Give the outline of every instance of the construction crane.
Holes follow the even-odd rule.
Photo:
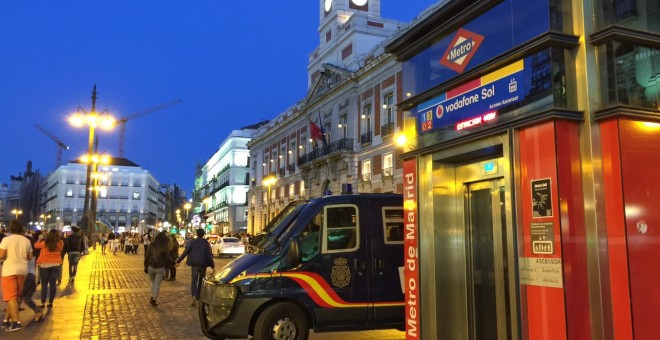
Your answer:
[[[118,120],[118,124],[120,125],[120,133],[119,142],[118,157],[123,159],[124,153],[125,127],[127,121],[147,114],[182,102],[181,98],[173,101],[166,103],[144,110],[131,114]]]
[[[46,135],[51,139],[58,145],[57,156],[56,164],[56,168],[60,166],[61,164],[62,150],[67,150],[70,148],[65,143],[58,138],[51,132],[37,124],[34,126]]]

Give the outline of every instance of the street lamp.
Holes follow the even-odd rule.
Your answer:
[[[191,204],[188,202],[186,202],[183,207],[184,207],[184,208],[186,212],[186,221],[188,218],[188,212],[191,208]]]
[[[89,126],[88,153],[87,155],[90,160],[92,158],[94,137],[94,132],[96,127],[109,130],[115,125],[116,121],[113,117],[107,115],[107,109],[105,115],[99,115],[96,111],[95,107],[97,98],[96,85],[94,85],[92,95],[92,105],[90,113],[85,112],[82,108],[78,107],[78,113],[72,115],[69,119],[70,124],[76,127]],[[88,226],[90,222],[90,217],[93,217],[92,223],[95,223],[96,213],[90,213],[91,209],[87,209],[90,203],[91,194],[89,191],[92,169],[93,166],[91,162],[87,164],[86,188],[83,215],[85,216],[89,214],[87,223],[83,227],[85,228],[84,232],[88,232]]]
[[[267,216],[266,223],[267,225],[270,221],[270,215],[271,195],[271,188],[277,181],[277,180],[274,176],[270,176],[263,179],[262,182],[264,184],[268,187],[267,208]]]
[[[10,212],[15,215],[15,219],[17,220],[18,219],[18,215],[20,215],[24,212],[23,211],[18,209],[14,209]]]

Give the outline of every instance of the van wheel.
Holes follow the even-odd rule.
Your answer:
[[[279,303],[274,305],[270,306],[261,313],[256,321],[254,334],[255,339],[300,340],[307,339],[309,334],[309,326],[304,312],[297,306],[291,303]]]

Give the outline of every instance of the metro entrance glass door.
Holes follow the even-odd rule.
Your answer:
[[[510,315],[507,304],[508,270],[505,259],[507,258],[505,242],[506,238],[506,216],[504,203],[505,193],[503,179],[481,182],[464,184],[464,220],[466,243],[466,257],[468,312],[468,319],[470,334],[470,339],[480,340],[501,339],[510,339],[511,335],[508,328],[510,321]]]

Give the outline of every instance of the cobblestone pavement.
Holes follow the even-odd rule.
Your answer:
[[[59,285],[53,308],[47,309],[46,318],[38,323],[33,322],[34,314],[28,307],[20,313],[23,330],[13,333],[7,333],[0,329],[0,339],[207,339],[200,330],[196,308],[190,306],[190,268],[182,263],[177,270],[177,281],[162,281],[158,307],[149,306],[150,290],[150,280],[143,270],[143,254],[126,254],[118,252],[116,256],[109,252],[104,255],[98,249],[81,258],[75,283],[65,284],[68,279],[68,273],[66,259],[64,266],[63,284]],[[346,332],[322,334],[312,334],[309,339],[320,340],[345,339],[401,339],[405,338],[402,332],[390,331],[373,331],[371,332]],[[216,268],[220,268],[232,260],[215,258]],[[33,297],[34,302],[39,302],[41,285]],[[0,301],[0,308],[4,309],[6,304]]]

